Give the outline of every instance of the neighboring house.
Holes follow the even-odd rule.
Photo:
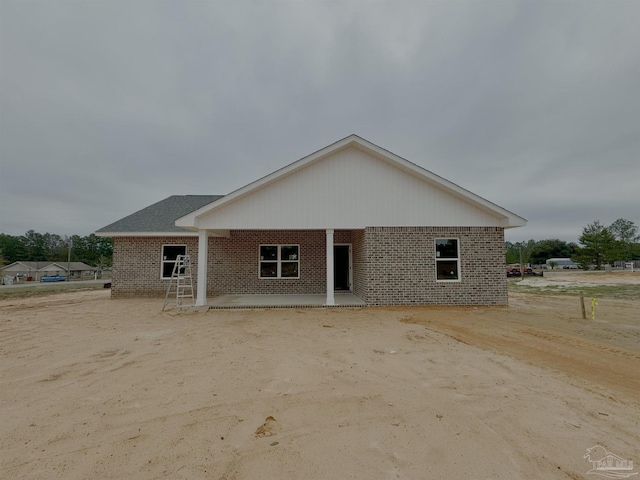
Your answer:
[[[71,278],[81,278],[94,277],[99,270],[97,267],[93,267],[83,262],[70,262],[69,269]],[[62,264],[65,268],[65,272],[68,264],[62,262]]]
[[[0,268],[0,277],[9,276],[15,277],[18,276],[35,281],[39,281],[43,276],[58,275],[68,275],[67,268],[68,266],[71,273],[70,278],[92,277],[97,269],[82,262],[44,262],[18,261]]]
[[[554,268],[565,269],[578,269],[580,266],[569,258],[551,258],[546,260],[545,264],[546,268],[550,269]]]
[[[197,305],[207,305],[207,297],[222,294],[324,294],[328,305],[334,305],[336,291],[350,291],[371,305],[408,305],[431,304],[460,305],[503,305],[507,303],[505,268],[504,229],[526,225],[526,220],[398,156],[355,135],[351,135],[225,196],[202,195],[172,196],[97,231],[96,235],[114,238],[112,297],[164,295],[176,256],[190,253],[197,287]]]
[[[37,261],[17,261],[0,268],[0,276],[4,277],[8,276],[13,277],[22,277],[36,281],[40,279],[41,275],[39,272],[41,268],[43,268],[52,263],[51,262]]]
[[[92,267],[82,262],[63,262],[50,263],[39,270],[40,276],[57,275],[68,275],[70,279],[77,278],[86,278],[93,277],[98,269],[96,267]]]

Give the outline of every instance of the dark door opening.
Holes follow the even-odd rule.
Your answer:
[[[334,245],[334,289],[337,291],[351,291],[350,278],[350,245]]]

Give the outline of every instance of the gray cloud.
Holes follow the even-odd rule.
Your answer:
[[[62,234],[86,234],[171,194],[224,194],[353,132],[529,219],[528,227],[507,231],[507,240],[552,238],[575,240],[584,226],[597,218],[607,224],[622,216],[640,225],[640,95],[640,34],[636,25],[640,4],[634,1],[554,2],[151,2],[4,1],[0,5],[0,231],[16,235],[31,229]]]

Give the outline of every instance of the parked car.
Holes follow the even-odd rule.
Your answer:
[[[511,264],[507,265],[507,275],[514,276],[520,275],[521,273],[521,269],[520,264]],[[524,273],[529,275],[533,274],[533,270],[530,266],[524,265],[523,268]]]
[[[67,280],[67,276],[61,275],[51,275],[49,276],[44,276],[41,278],[41,282],[54,282],[65,281]]]

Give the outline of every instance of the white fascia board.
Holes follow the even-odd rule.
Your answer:
[[[186,231],[184,232],[103,232],[95,233],[96,236],[103,237],[171,237],[198,236],[197,232]]]
[[[103,232],[95,233],[96,236],[103,237],[198,237],[198,230],[193,231],[177,232]],[[207,230],[208,236],[215,237],[222,237],[229,238],[230,234],[229,230]]]

